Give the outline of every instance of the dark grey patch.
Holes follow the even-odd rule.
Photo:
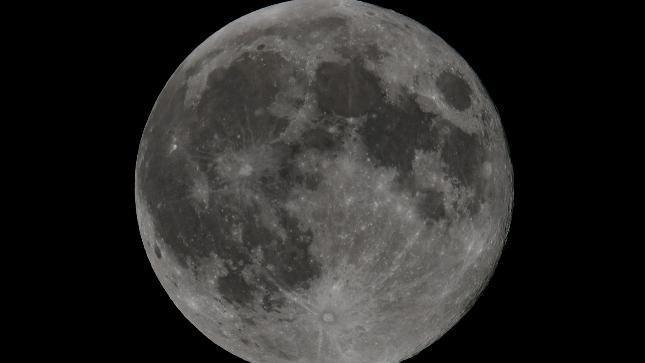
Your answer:
[[[331,152],[339,149],[341,145],[341,140],[329,132],[323,129],[319,128],[314,128],[308,130],[303,133],[300,142],[304,151],[305,150],[312,148],[322,152]]]
[[[252,326],[252,327],[257,326],[255,319],[252,317],[245,316],[244,314],[240,314],[240,319],[245,325]],[[242,327],[238,327],[238,330],[241,331],[242,329]]]
[[[254,110],[266,108],[272,104],[278,92],[289,87],[289,77],[304,83],[304,74],[277,53],[266,51],[255,55],[244,53],[226,69],[216,69],[208,77],[207,88],[203,93],[197,108],[198,120],[206,121],[205,126],[197,127],[193,133],[192,144],[199,146],[212,142],[214,134],[219,136],[221,148],[228,147],[238,150],[249,146],[270,142],[286,129],[289,120],[273,116],[269,113],[254,114]]]
[[[279,307],[284,305],[287,299],[283,296],[272,294],[266,292],[263,296],[261,305],[263,309],[267,312],[277,312]]]
[[[338,115],[346,117],[354,117],[362,115],[377,108],[382,100],[382,93],[379,86],[378,78],[364,68],[361,59],[356,58],[345,64],[330,62],[322,63],[316,71],[316,81],[313,88],[317,94],[319,109],[324,113]]]
[[[367,11],[366,14],[370,16],[375,16],[376,14],[372,11]]]
[[[316,126],[325,130],[334,129],[333,137],[337,138],[337,144],[341,145],[344,139],[349,135],[349,131],[354,127],[348,123],[346,118],[337,115],[331,114],[327,114],[312,121]]]
[[[310,287],[310,283],[322,273],[321,265],[310,256],[309,251],[309,247],[313,241],[313,233],[309,230],[302,230],[297,220],[289,215],[286,211],[280,210],[279,216],[286,235],[285,239],[275,238],[275,247],[269,248],[265,250],[265,263],[274,266],[273,276],[286,287],[292,291],[296,289],[306,289]]]
[[[223,297],[232,303],[242,306],[248,306],[253,299],[255,293],[261,291],[272,296],[280,294],[280,287],[291,291],[308,288],[312,280],[320,276],[321,267],[309,254],[308,250],[313,238],[312,232],[301,230],[296,220],[291,217],[284,211],[280,209],[275,212],[279,215],[280,225],[287,235],[283,238],[279,233],[262,225],[256,217],[259,213],[247,217],[247,222],[242,225],[243,246],[240,251],[239,262],[231,270],[228,275],[218,279],[219,290]],[[264,270],[269,271],[268,266],[274,266],[271,273],[272,280],[260,274],[252,285],[241,277],[243,269],[250,263],[251,249],[261,248],[264,258]],[[264,297],[261,304],[269,311],[278,309],[286,300],[274,297]],[[229,249],[235,246],[228,245]],[[275,281],[281,286],[276,286]]]
[[[201,259],[208,258],[212,253],[216,253],[223,258],[236,261],[246,257],[244,251],[234,244],[231,234],[234,225],[242,222],[248,213],[233,207],[225,201],[217,208],[209,209],[198,213],[193,204],[185,199],[169,204],[159,211],[159,228],[164,239],[183,267],[189,267],[188,261],[191,260],[198,264]]]
[[[364,68],[363,63],[358,57],[345,64],[333,63],[323,63],[317,71],[316,91],[318,95],[319,107],[324,115],[321,121],[331,120],[335,117],[354,117],[366,115],[373,115],[362,124],[358,132],[369,154],[377,166],[391,167],[399,172],[399,181],[403,183],[409,182],[412,169],[412,163],[416,150],[428,150],[439,141],[431,135],[430,128],[436,115],[423,112],[419,107],[413,95],[403,94],[396,105],[389,103],[376,75]],[[381,50],[374,47],[376,58]]]
[[[329,153],[339,149],[341,140],[321,129],[313,129],[304,133],[303,137],[293,144],[289,144],[282,142],[276,142],[271,145],[272,153],[277,161],[278,168],[275,170],[266,170],[264,174],[258,179],[258,185],[263,194],[273,200],[278,204],[285,201],[292,190],[296,187],[303,187],[310,190],[315,190],[322,180],[322,175],[318,173],[303,172],[296,163],[298,156],[306,150],[314,149],[324,153]]]
[[[320,173],[305,173],[304,176],[304,187],[309,190],[314,190],[319,186],[323,179],[323,175]]]
[[[418,106],[411,95],[404,94],[399,101],[399,105],[393,105],[387,102],[384,96],[380,96],[372,102],[379,105],[374,112],[374,116],[364,122],[358,131],[368,152],[377,165],[396,169],[398,173],[398,180],[402,185],[410,182],[412,170],[412,164],[416,150],[430,150],[433,146],[438,144],[439,140],[431,134],[430,129],[433,124],[434,114],[424,113]]]
[[[445,217],[446,213],[443,202],[443,193],[433,190],[424,190],[421,194],[420,198],[418,198],[418,202],[417,209],[424,221],[435,221]]]
[[[467,205],[469,212],[474,213],[478,211],[483,200],[486,182],[482,175],[482,168],[487,156],[486,150],[483,146],[481,138],[477,133],[469,134],[445,120],[440,120],[432,131],[433,137],[442,140],[441,151],[441,158],[445,162],[449,175],[454,177],[464,186],[471,188],[475,191],[475,195],[469,204]],[[435,150],[439,150],[438,146]]]
[[[169,251],[177,257],[180,264],[184,267],[188,267],[187,257],[207,256],[209,251],[197,252],[203,247],[192,242],[193,237],[199,240],[207,237],[202,230],[200,213],[196,209],[190,194],[193,183],[192,179],[185,171],[186,166],[183,160],[167,159],[165,161],[155,158],[146,169],[145,178],[142,184],[142,189],[148,199],[161,202],[151,212],[159,233]]]
[[[228,275],[224,276],[218,278],[218,290],[225,300],[232,304],[240,306],[247,306],[253,299],[253,294],[257,289],[257,287],[248,284],[242,276],[241,270],[237,269],[229,272]]]
[[[368,59],[373,61],[377,61],[377,62],[386,57],[390,55],[388,52],[382,49],[376,44],[369,44],[362,52],[362,56]]]
[[[482,180],[481,171],[482,165],[485,160],[485,151],[477,134],[469,134],[459,128],[444,121],[442,126],[444,129],[443,144],[441,152],[441,157],[446,164],[450,175],[454,176],[463,184],[467,186],[475,186],[477,182]]]
[[[466,110],[471,104],[471,100],[472,90],[466,81],[459,75],[448,70],[446,70],[440,74],[436,81],[436,85],[442,94],[445,102],[457,110],[462,111]]]
[[[277,169],[267,169],[264,174],[259,177],[258,182],[258,187],[262,193],[273,201],[277,205],[286,200],[289,194],[294,187],[303,183],[303,176],[295,164],[295,160],[300,150],[299,145],[292,145],[281,142],[276,142],[271,145],[272,153],[276,159]]]
[[[261,51],[266,48],[265,44],[259,44],[256,48],[257,50]]]
[[[157,258],[160,259],[162,258],[162,254],[160,249],[159,246],[155,245],[154,248],[154,252]]]
[[[194,180],[190,170],[196,166],[180,158],[163,158],[159,152],[144,170],[142,188],[146,199],[162,202],[151,212],[160,236],[165,242],[167,251],[171,251],[182,268],[193,268],[198,275],[201,264],[215,252],[222,260],[234,262],[228,268],[228,275],[220,277],[216,284],[224,299],[239,307],[248,307],[256,294],[266,290],[279,295],[279,290],[272,281],[260,278],[250,284],[242,276],[242,271],[253,263],[251,250],[258,248],[268,252],[266,262],[278,266],[275,278],[284,288],[291,289],[307,286],[308,281],[320,274],[320,268],[308,253],[308,246],[312,240],[311,232],[299,230],[295,221],[286,216],[286,212],[280,210],[280,202],[274,205],[287,235],[283,239],[278,232],[265,226],[259,218],[262,213],[258,204],[247,204],[237,195],[211,194],[211,207],[207,208],[196,203],[190,195]],[[235,237],[233,231],[236,227],[242,230],[242,243]],[[274,309],[278,308],[280,301],[274,298]],[[282,185],[283,193],[288,192],[288,185]],[[207,178],[211,184],[215,179]]]

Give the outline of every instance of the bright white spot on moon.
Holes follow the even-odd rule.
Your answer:
[[[250,165],[246,164],[244,165],[243,165],[239,172],[239,175],[244,176],[248,176],[252,174],[253,169]]]
[[[196,299],[192,296],[186,296],[184,300],[187,305],[192,309],[198,311],[199,309],[199,305]]]
[[[322,320],[327,323],[330,323],[335,321],[335,318],[333,314],[329,312],[325,312],[322,317]]]
[[[492,174],[492,166],[491,162],[487,161],[486,161],[483,166],[483,174],[485,178],[489,178]]]

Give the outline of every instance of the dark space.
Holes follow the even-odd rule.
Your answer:
[[[571,141],[572,127],[564,121],[571,116],[570,106],[560,101],[575,84],[574,76],[559,73],[571,66],[572,59],[564,54],[574,51],[579,42],[577,33],[560,31],[566,14],[548,7],[527,9],[522,6],[477,6],[466,10],[463,3],[444,3],[430,6],[419,1],[372,0],[373,4],[389,8],[418,21],[440,36],[464,58],[478,75],[498,110],[507,136],[514,172],[514,209],[509,235],[498,266],[487,287],[468,313],[438,341],[407,362],[463,361],[467,359],[521,361],[531,358],[577,358],[579,353],[573,337],[585,323],[578,315],[577,304],[569,296],[582,287],[584,276],[580,271],[571,273],[569,249],[581,243],[567,221],[572,205],[585,199],[571,175],[587,171]],[[80,43],[91,43],[86,50],[76,50],[83,71],[93,73],[85,82],[99,83],[103,96],[85,105],[100,114],[101,120],[85,120],[82,131],[94,136],[94,140],[78,141],[89,151],[78,158],[78,162],[91,158],[101,168],[87,172],[99,186],[102,218],[87,228],[101,231],[86,249],[99,257],[83,284],[89,305],[80,314],[84,321],[73,333],[80,343],[106,357],[168,361],[206,359],[213,362],[244,362],[216,345],[198,331],[174,306],[154,274],[141,242],[134,205],[134,172],[139,142],[147,119],[160,92],[176,68],[192,50],[213,33],[231,21],[274,2],[241,0],[209,7],[177,3],[142,9],[119,7],[92,10],[70,34],[78,37],[79,29],[92,29]],[[458,92],[450,98],[454,108],[467,107],[469,100]],[[447,73],[441,80],[453,88],[463,88],[457,75]],[[321,138],[319,148],[332,148]]]

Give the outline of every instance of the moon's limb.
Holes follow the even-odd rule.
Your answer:
[[[398,362],[438,339],[468,310],[492,273],[506,236],[512,202],[512,171],[498,113],[474,72],[454,50],[423,26],[394,12],[356,1],[305,1],[281,3],[240,18],[214,34],[183,62],[159,96],[142,137],[135,178],[137,213],[147,255],[164,287],[183,314],[215,343],[250,362]]]

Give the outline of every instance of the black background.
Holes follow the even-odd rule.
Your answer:
[[[586,40],[576,19],[585,15],[578,9],[575,17],[560,7],[534,5],[465,7],[462,3],[428,5],[418,1],[379,1],[371,2],[389,8],[425,24],[461,54],[479,76],[498,109],[508,139],[515,177],[515,203],[508,241],[496,271],[477,303],[446,335],[408,362],[423,362],[474,359],[525,360],[529,358],[575,357],[581,354],[575,341],[586,325],[580,306],[572,300],[590,276],[572,264],[571,252],[581,247],[572,218],[572,207],[585,198],[571,176],[588,172],[575,139],[586,137],[575,129],[582,121],[570,101],[580,87],[573,56]],[[84,301],[72,312],[63,314],[65,321],[74,321],[71,340],[102,356],[169,360],[184,359],[207,359],[213,362],[243,362],[214,344],[195,329],[174,306],[159,283],[147,259],[139,234],[134,205],[134,170],[139,140],[151,109],[169,77],[189,53],[214,32],[235,19],[273,2],[241,0],[209,7],[181,3],[142,9],[112,6],[88,8],[60,36],[72,44],[66,51],[76,63],[59,68],[63,76],[69,70],[77,74],[73,86],[88,94],[71,97],[69,104],[82,102],[88,118],[68,124],[73,143],[62,157],[72,161],[70,168],[84,176],[74,185],[76,197],[92,205],[76,211],[76,224],[83,224],[75,238],[86,256],[72,266],[77,271],[81,267],[87,274],[74,273],[75,296]]]

